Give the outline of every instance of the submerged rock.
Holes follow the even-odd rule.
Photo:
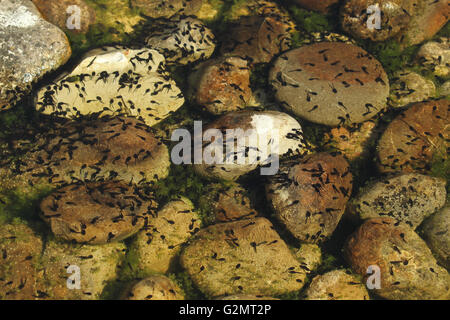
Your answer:
[[[56,69],[67,62],[71,54],[71,50],[68,39],[62,31],[55,26],[44,20],[34,4],[28,0],[4,0],[1,5],[0,18],[0,110],[6,110],[12,107],[25,95],[31,92],[32,84],[41,78],[47,73]]]
[[[303,243],[295,252],[294,254],[296,258],[300,263],[303,270],[308,274],[315,270],[319,267],[322,262],[322,252],[319,246],[315,244]]]
[[[271,61],[273,57],[289,48],[291,42],[292,34],[294,30],[292,26],[281,18],[266,16],[251,16],[247,17],[242,17],[232,25],[226,34],[222,44],[221,51],[222,55],[239,56],[249,61],[251,65],[259,63],[266,63]]]
[[[449,20],[450,14],[450,5],[448,0],[422,0],[418,1],[416,0],[411,3],[416,4],[416,9],[413,14],[406,30],[399,38],[401,44],[405,47],[415,45],[432,38]]]
[[[146,40],[146,45],[160,52],[165,58],[168,63],[186,64],[194,62],[198,60],[204,60],[209,58],[215,50],[215,37],[211,30],[204,25],[201,21],[192,17],[175,17],[168,20],[158,20],[153,22],[152,27],[148,30],[149,36]]]
[[[61,243],[51,240],[47,242],[42,258],[42,267],[44,271],[44,278],[48,286],[45,292],[49,299],[62,300],[99,300],[107,284],[117,279],[119,266],[124,257],[126,248],[124,244],[119,242],[102,245],[76,245],[65,243]],[[79,270],[80,277],[80,289],[69,289],[68,284],[72,279],[68,279]]]
[[[347,202],[352,192],[352,176],[347,161],[341,156],[332,155],[327,153],[316,153],[308,156],[301,160],[288,161],[282,164],[279,173],[272,178],[266,188],[267,197],[273,207],[276,217],[283,223],[293,236],[302,241],[313,243],[321,242],[326,239],[333,233],[343,214]]]
[[[205,193],[200,200],[200,207],[206,208],[209,221],[214,222],[227,222],[235,220],[254,218],[257,214],[256,210],[253,208],[248,196],[248,192],[238,184],[234,183],[225,185],[219,183],[215,184],[211,184],[206,188]]]
[[[369,300],[369,294],[364,284],[355,276],[345,270],[333,270],[322,275],[316,276],[312,281],[306,292],[306,300]]]
[[[88,5],[84,0],[32,0],[33,2],[46,20],[64,30],[69,30],[73,32],[87,33],[90,27],[95,21],[96,17],[95,10]]]
[[[142,119],[147,125],[151,126],[161,121],[184,104],[184,98],[182,93],[165,69],[165,61],[163,56],[155,50],[149,49],[131,49],[123,47],[105,47],[100,49],[95,49],[87,53],[80,64],[70,73],[41,89],[38,94],[36,106],[37,110],[45,114],[61,117],[70,118],[93,114],[108,115],[124,115]]]
[[[284,242],[274,230],[272,225],[266,218],[258,218],[250,220],[244,220],[213,225],[199,231],[182,253],[181,258],[181,263],[188,273],[197,287],[208,296],[214,297],[226,295],[241,294],[266,295],[271,296],[296,291],[302,288],[305,280],[305,273],[293,256]]]
[[[329,12],[331,6],[337,5],[336,4],[340,1],[338,0],[319,0],[321,1],[313,0],[294,0],[295,3],[309,10],[312,10],[320,12],[325,14]]]
[[[93,244],[102,244],[114,241],[120,241],[134,234],[148,224],[149,217],[153,216],[156,210],[157,204],[150,193],[146,194],[143,190],[125,183],[116,181],[107,181],[69,185],[56,191],[44,199],[40,206],[43,213],[43,217],[50,226],[53,233],[58,238],[73,242]]]
[[[366,221],[349,239],[345,249],[345,254],[353,270],[367,279],[367,271],[369,266],[377,266],[380,270],[381,288],[372,291],[381,297],[388,299],[414,300],[427,299],[448,299],[450,292],[450,276],[444,268],[438,265],[430,250],[422,239],[407,225],[388,218],[374,218]]]
[[[163,0],[165,1],[157,0],[131,0],[131,5],[138,8],[142,10],[144,14],[152,18],[169,18],[177,14],[190,15],[197,13],[202,7],[203,0]]]
[[[385,130],[378,143],[378,148],[379,167],[382,172],[410,172],[415,171],[426,172],[430,170],[432,162],[438,163],[448,158],[450,135],[450,129],[448,125],[450,117],[449,107],[450,103],[448,100],[442,100],[422,102],[413,105],[394,119]]]
[[[35,266],[39,261],[43,246],[42,239],[30,228],[23,224],[0,224],[0,296],[0,300],[32,300],[46,297],[40,284],[41,275]]]
[[[367,156],[370,154],[370,149],[372,145],[376,140],[378,136],[378,132],[376,129],[376,121],[369,120],[355,125],[349,128],[341,127],[332,128],[330,132],[325,134],[324,140],[326,145],[342,153],[350,162]]]
[[[275,62],[270,72],[269,79],[276,92],[276,97],[286,109],[309,121],[330,126],[335,126],[346,124],[360,123],[374,116],[385,107],[389,91],[389,82],[386,74],[381,64],[371,55],[359,47],[349,44],[338,42],[322,42],[294,49],[282,54]]]
[[[38,183],[47,183],[57,186],[80,181],[101,181],[114,179],[137,184],[154,181],[167,176],[170,165],[169,155],[167,147],[154,136],[151,129],[141,121],[131,118],[113,118],[106,117],[99,119],[87,119],[66,122],[37,137],[32,150],[26,154],[21,160],[11,164],[12,175],[26,180],[32,185]]]
[[[446,206],[440,211],[431,216],[428,220],[426,220],[423,226],[423,231],[424,237],[428,245],[432,251],[436,256],[439,263],[448,269],[450,269],[450,206]]]
[[[207,177],[229,180],[234,180],[258,167],[272,165],[265,174],[269,175],[277,171],[277,164],[278,158],[304,154],[308,152],[307,144],[303,138],[301,126],[295,119],[284,113],[273,111],[241,111],[239,112],[231,112],[210,123],[203,131],[204,147],[202,164],[195,164],[194,167],[197,172]],[[234,153],[227,149],[227,145],[234,148]],[[211,133],[212,137],[206,138],[205,133]],[[208,132],[209,128],[215,131]]]
[[[155,273],[167,273],[176,263],[176,259],[183,244],[195,233],[199,230],[201,221],[192,204],[187,198],[179,198],[181,199],[172,201],[167,204],[151,219],[149,219],[148,224],[144,229],[138,233],[135,239],[131,242],[129,255],[135,257],[136,267],[142,274],[147,275]]]
[[[397,107],[404,107],[412,103],[423,101],[435,96],[436,88],[432,80],[427,79],[418,74],[418,73],[407,70],[400,70],[395,73],[391,85],[391,93],[389,99],[390,106]]]
[[[249,103],[252,96],[252,91],[250,87],[250,72],[247,61],[238,57],[222,57],[209,60],[197,66],[194,71],[189,77],[190,89],[192,98],[196,103],[212,113],[218,115],[229,112],[244,109]]]
[[[420,49],[417,55],[418,60],[421,65],[430,70],[437,76],[447,78],[450,76],[450,38],[441,38],[436,41],[431,41],[424,44]]]
[[[343,29],[357,38],[365,39],[369,39],[373,41],[384,41],[397,35],[406,29],[411,21],[411,17],[416,11],[416,7],[421,0],[380,0],[376,1],[368,0],[347,0],[341,9],[342,23]]]
[[[154,275],[137,282],[125,295],[126,300],[184,300],[183,294],[180,288],[170,279],[164,276],[160,275]]]
[[[414,229],[421,224],[423,220],[444,206],[446,199],[446,181],[443,179],[412,173],[399,175],[392,178],[386,179],[373,183],[365,188],[356,198],[352,200],[351,210],[354,214],[358,214],[361,219],[366,219],[387,216],[408,225]]]

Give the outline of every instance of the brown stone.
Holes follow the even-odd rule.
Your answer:
[[[416,171],[425,172],[429,170],[433,161],[442,161],[447,159],[450,137],[450,129],[448,125],[450,118],[450,101],[442,100],[423,102],[414,104],[391,122],[381,137],[378,146],[378,157],[380,162],[379,167],[382,172],[409,172]]]
[[[369,276],[367,273],[369,266],[379,267],[380,273],[381,288],[372,291],[382,297],[388,299],[448,299],[450,292],[450,277],[446,269],[438,265],[430,250],[422,239],[407,225],[388,218],[376,218],[365,221],[361,226],[349,239],[345,248],[345,255],[354,271],[364,277],[364,283]]]
[[[157,205],[151,194],[145,194],[144,191],[134,186],[130,186],[126,183],[114,181],[96,182],[70,185],[56,191],[44,199],[41,203],[41,208],[44,220],[49,223],[52,231],[57,238],[80,243],[101,244],[113,241],[120,241],[136,233],[148,223],[149,217],[154,215]]]
[[[347,162],[342,155],[333,155],[326,153],[316,153],[308,156],[301,160],[289,161],[281,164],[279,172],[266,187],[268,198],[274,209],[276,216],[296,238],[302,241],[313,243],[321,242],[326,239],[333,233],[343,214],[347,202],[352,192],[352,175]]]

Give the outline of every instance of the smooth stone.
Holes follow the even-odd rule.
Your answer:
[[[274,296],[299,290],[303,287],[306,276],[304,271],[294,257],[285,243],[273,229],[273,225],[266,218],[258,218],[250,220],[244,220],[213,225],[199,231],[182,253],[180,259],[182,267],[186,270],[196,286],[205,294],[210,297],[239,294]]]
[[[321,275],[316,276],[312,281],[306,292],[306,300],[369,300],[369,294],[364,284],[356,276],[345,270],[334,270]]]
[[[45,298],[39,296],[38,291],[43,289],[40,280],[41,276],[39,272],[35,267],[39,262],[43,246],[43,240],[31,228],[24,224],[0,224],[0,255],[1,259],[0,270],[0,300],[34,300],[40,298]]]
[[[56,300],[99,300],[107,284],[116,280],[119,272],[119,267],[124,258],[126,249],[125,245],[120,242],[111,243],[103,245],[77,245],[66,243],[61,243],[51,240],[46,243],[42,256],[42,267],[44,271],[44,280],[49,284],[46,293],[49,299]],[[79,268],[80,274],[80,289],[69,289],[67,283],[69,277],[74,275],[74,270],[71,274],[67,272],[69,266],[74,266]]]
[[[44,20],[34,4],[28,0],[3,0],[0,15],[0,110],[6,110],[12,107],[23,97],[31,92],[33,83],[40,79],[46,74],[58,68],[68,61],[71,55],[71,50],[69,42],[66,36],[59,28]]]
[[[203,24],[203,22],[192,17],[175,17],[168,20],[158,20],[154,22],[151,28],[147,31],[150,35],[145,41],[147,46],[156,50],[164,56],[168,64],[173,63],[184,65],[200,60],[207,60],[213,53],[216,46],[216,41],[213,32]]]
[[[163,120],[184,104],[184,98],[181,91],[165,69],[165,58],[155,50],[142,48],[138,49],[131,49],[123,47],[105,47],[100,49],[95,49],[87,53],[79,64],[68,74],[41,89],[37,96],[36,109],[44,114],[71,119],[91,114],[108,115],[124,115],[142,119],[149,127]]]
[[[295,30],[290,23],[277,17],[265,16],[245,16],[232,23],[230,28],[224,37],[221,48],[221,54],[231,56],[239,56],[249,61],[250,65],[261,63],[267,63],[271,61],[273,57],[290,48],[291,43],[292,33]]]
[[[446,206],[441,210],[433,215],[423,223],[423,230],[424,238],[431,250],[436,255],[437,259],[440,264],[450,270],[450,207]]]
[[[418,3],[423,0],[377,0],[376,2],[367,0],[347,0],[341,8],[341,20],[343,29],[355,37],[362,39],[369,39],[373,41],[384,41],[401,33],[407,28],[411,20],[411,16],[415,13]],[[370,24],[369,22],[376,23],[375,9],[372,13],[368,13],[368,9],[371,5],[375,5],[380,11],[380,23],[379,28]]]
[[[380,270],[380,289],[375,289],[371,291],[384,299],[399,300],[419,300],[450,299],[450,277],[446,269],[438,265],[426,243],[407,225],[388,218],[367,219],[355,233],[351,235],[344,249],[344,253],[353,270],[366,280],[369,276],[367,272],[369,266],[377,266]]]
[[[192,15],[197,13],[201,8],[204,0],[163,0],[165,1],[157,0],[131,0],[131,5],[142,10],[144,14],[152,18],[169,18],[177,14],[186,15]]]
[[[137,282],[125,295],[125,300],[185,300],[182,292],[178,285],[169,278],[165,276],[159,275],[153,275]]]
[[[149,217],[154,215],[157,205],[151,194],[146,194],[136,186],[130,186],[126,183],[117,181],[109,181],[107,182],[95,182],[69,185],[60,189],[43,199],[40,206],[43,213],[43,218],[50,226],[53,233],[57,238],[72,242],[94,244],[103,244],[115,241],[121,241],[131,236],[148,224]]]
[[[201,211],[206,212],[208,221],[212,223],[217,222],[228,222],[236,220],[254,218],[257,214],[256,210],[253,207],[248,195],[248,191],[238,184],[234,183],[228,183],[224,185],[220,183],[211,184],[206,188],[204,196],[201,197],[199,206],[204,210]]]
[[[325,133],[324,139],[326,146],[338,151],[342,153],[349,161],[353,161],[364,158],[370,155],[370,150],[373,144],[377,139],[379,135],[376,121],[369,120],[355,125],[349,128],[341,127],[332,128],[329,133]]]
[[[178,256],[181,249],[188,239],[200,229],[201,221],[197,213],[195,212],[193,204],[187,198],[181,198],[178,200],[174,200],[168,203],[151,219],[146,227],[138,233],[131,243],[129,249],[129,255],[134,257],[135,266],[141,274],[148,275],[155,273],[166,273],[176,265]]]
[[[316,153],[299,160],[295,160],[282,163],[278,174],[271,178],[266,188],[266,195],[273,208],[275,215],[294,237],[304,242],[313,243],[322,242],[330,236],[337,226],[344,212],[346,204],[352,192],[352,175],[348,164],[343,156],[324,153]]]
[[[302,243],[299,248],[295,250],[294,255],[301,265],[302,269],[306,271],[307,274],[311,273],[311,272],[316,270],[322,263],[322,250],[318,245],[314,244],[306,243]]]
[[[406,224],[415,229],[421,224],[423,220],[434,213],[445,205],[446,198],[447,194],[446,189],[446,182],[444,179],[412,173],[408,174],[403,174],[390,178],[379,180],[366,186],[351,202],[350,211],[357,215],[362,219],[368,219],[386,216]]]
[[[203,134],[209,129],[222,130],[225,134],[222,141],[213,139],[215,143],[210,145],[209,149],[204,148],[204,154],[211,154],[215,156],[215,159],[221,160],[222,163],[216,163],[208,164],[203,156],[202,164],[194,164],[194,169],[200,174],[206,177],[233,181],[255,169],[259,166],[275,163],[276,159],[272,154],[276,154],[280,158],[297,155],[301,155],[308,152],[308,148],[303,136],[302,129],[299,123],[293,118],[287,114],[275,111],[242,111],[238,112],[230,112],[207,125],[203,130]],[[233,141],[229,139],[246,140],[244,144],[235,146],[235,150],[234,154],[228,154],[225,152],[215,155],[216,144],[220,146],[227,141]],[[229,129],[243,130],[241,132],[236,131],[234,137],[231,135],[227,136],[226,131]],[[236,159],[237,154],[244,159],[239,163],[240,158]],[[251,146],[251,142],[259,144]],[[254,149],[257,147],[261,148],[258,150]]]
[[[448,157],[448,152],[450,137],[450,129],[448,125],[450,117],[449,109],[450,103],[448,100],[442,99],[416,103],[411,106],[395,118],[388,126],[379,140],[377,149],[379,162],[379,169],[383,172],[428,172],[431,168],[432,163],[444,162]]]
[[[440,38],[436,41],[431,41],[424,44],[419,50],[417,57],[419,63],[438,77],[447,78],[450,76],[450,42],[449,38]]]
[[[418,4],[409,24],[407,28],[403,34],[399,36],[399,40],[404,48],[405,47],[415,45],[434,37],[449,20],[450,14],[450,6],[448,0],[422,0],[412,2]]]
[[[294,0],[295,3],[309,10],[320,12],[324,14],[328,13],[330,9],[330,7],[335,5],[340,1],[338,0],[319,0],[321,1],[313,0]]]
[[[331,126],[360,123],[373,117],[385,108],[389,90],[389,82],[385,71],[380,63],[371,55],[361,48],[350,44],[338,42],[321,42],[291,50],[278,57],[270,71],[269,80],[275,90],[275,95],[278,101],[289,111],[311,122]]]
[[[106,117],[99,119],[85,119],[77,121],[68,121],[60,125],[56,125],[37,137],[33,149],[24,155],[19,163],[12,167],[12,175],[31,184],[43,183],[59,186],[80,181],[101,181],[114,179],[136,184],[149,183],[164,178],[168,175],[170,164],[168,149],[161,141],[154,136],[151,129],[142,122],[133,118],[113,118]]]
[[[389,98],[389,105],[396,108],[408,106],[410,104],[426,100],[435,96],[436,92],[436,88],[432,80],[427,79],[414,72],[406,70],[396,71],[393,77],[391,84],[391,92]]]
[[[247,60],[237,57],[219,57],[219,58],[208,60],[196,66],[193,72],[189,75],[190,93],[191,99],[197,104],[213,114],[220,115],[229,112],[241,110],[248,106],[252,97],[252,91],[250,87],[250,71]]]

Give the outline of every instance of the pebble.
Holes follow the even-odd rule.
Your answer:
[[[148,225],[141,231],[137,235],[130,244],[130,251],[129,255],[136,258],[137,265],[135,266],[142,274],[147,275],[155,273],[166,273],[172,269],[176,264],[179,253],[181,249],[187,240],[200,229],[201,221],[198,214],[195,212],[193,204],[187,198],[181,198],[178,200],[174,200],[166,204],[154,217],[149,219]]]
[[[444,206],[446,199],[446,181],[441,178],[437,178],[414,173],[403,174],[390,178],[379,180],[368,185],[351,201],[350,211],[358,215],[362,219],[367,219],[386,216],[406,224],[415,229],[421,224],[424,219],[431,215]]]
[[[294,255],[299,262],[300,262],[301,266],[306,272],[308,274],[316,270],[322,263],[322,250],[318,245],[314,244],[306,243],[302,243],[299,248],[295,250]]]
[[[272,178],[266,188],[267,197],[273,208],[276,216],[286,227],[294,237],[304,242],[313,243],[322,242],[332,234],[342,217],[347,202],[352,192],[352,175],[348,164],[343,156],[324,153],[316,153],[305,157],[299,161],[295,160],[282,163],[279,173]]]
[[[249,61],[250,65],[261,63],[266,63],[271,61],[273,57],[290,48],[293,29],[291,25],[278,16],[273,17],[267,16],[245,16],[233,23],[229,30],[226,34],[222,44],[221,51],[222,55],[239,56]]]
[[[450,42],[449,38],[440,38],[436,41],[431,41],[424,44],[419,50],[417,57],[419,63],[427,69],[431,71],[436,76],[445,78],[450,76]]]
[[[75,118],[85,115],[98,114],[102,116],[109,115],[124,115],[142,119],[149,127],[163,120],[184,104],[184,98],[181,91],[165,69],[165,61],[163,56],[155,50],[149,49],[131,49],[123,47],[105,47],[100,49],[95,49],[87,53],[79,64],[68,74],[41,89],[37,96],[36,109],[44,114],[67,118]]]
[[[204,155],[214,155],[215,163],[208,164],[203,156],[202,164],[195,164],[194,167],[197,172],[203,176],[218,179],[233,181],[255,169],[261,165],[273,164],[272,170],[277,168],[275,167],[276,157],[272,156],[272,153],[277,154],[280,158],[297,155],[301,155],[308,152],[307,145],[303,137],[302,129],[300,125],[295,119],[284,113],[275,111],[242,111],[238,112],[231,112],[210,123],[203,130],[203,134],[209,129],[219,129],[225,133],[222,141],[218,140],[213,144],[206,143],[203,151]],[[235,147],[234,156],[230,153],[223,152],[216,155],[216,149],[222,150],[222,144],[226,141],[232,141],[229,139],[241,140],[247,142]],[[235,137],[228,138],[225,131],[231,129],[242,130],[235,132]],[[265,146],[270,144],[270,148]],[[241,163],[239,158],[242,158]]]
[[[404,47],[415,45],[434,37],[449,20],[450,14],[450,5],[448,0],[424,0],[418,1],[416,0],[411,3],[417,3],[416,9],[406,30],[399,38],[402,45]]]
[[[61,188],[45,198],[41,203],[40,207],[43,213],[43,218],[50,226],[53,233],[57,238],[72,242],[92,244],[103,244],[115,241],[121,241],[131,236],[148,224],[149,217],[155,214],[157,204],[151,194],[147,194],[135,186],[130,186],[126,183],[114,181],[102,182],[80,183]]]
[[[0,272],[0,300],[34,300],[40,298],[44,298],[45,294],[40,294],[42,287],[40,283],[40,275],[35,266],[39,261],[43,246],[43,241],[31,228],[24,224],[0,224],[0,255],[1,259]]]
[[[347,0],[341,9],[341,20],[343,29],[355,37],[362,39],[369,39],[373,41],[384,41],[401,33],[407,28],[411,20],[411,16],[416,12],[416,8],[420,0],[380,0],[376,1],[362,0]],[[379,26],[376,25],[377,13],[378,9],[380,14]],[[369,6],[377,6],[370,13]]]
[[[12,173],[21,179],[26,179],[30,185],[41,183],[57,186],[80,181],[92,181],[119,180],[136,184],[152,182],[164,178],[168,175],[170,164],[169,154],[166,146],[154,136],[151,129],[141,121],[131,118],[115,118],[105,117],[100,119],[86,119],[75,121],[69,121],[55,126],[37,137],[34,148],[23,156],[21,160],[12,166]]]
[[[107,284],[117,280],[120,265],[124,258],[126,249],[125,245],[120,242],[111,243],[103,245],[77,245],[49,240],[46,244],[42,257],[43,278],[47,284],[47,288],[44,292],[50,300],[99,300]],[[69,289],[67,284],[69,277],[74,275],[74,270],[79,270],[80,274],[80,289]],[[68,266],[74,266],[72,272],[69,273]]]
[[[270,72],[269,79],[276,92],[276,98],[286,109],[300,117],[312,122],[329,126],[348,125],[365,121],[373,117],[385,107],[389,91],[389,82],[386,74],[381,64],[371,55],[361,48],[350,44],[338,42],[321,42],[288,51],[277,58]]]
[[[444,161],[447,159],[449,150],[450,129],[448,126],[450,113],[449,111],[450,101],[443,99],[416,103],[411,106],[395,118],[388,126],[379,140],[377,149],[378,151],[379,167],[382,172],[410,172],[415,171],[422,172],[426,172],[430,170],[432,162]]]
[[[365,221],[354,234],[350,236],[345,248],[345,255],[353,270],[366,279],[368,278],[367,271],[369,266],[377,266],[380,270],[380,278],[381,284],[380,289],[375,289],[371,291],[382,298],[396,300],[418,300],[449,299],[450,291],[450,277],[446,269],[438,265],[426,243],[407,225],[388,218],[373,218]]]
[[[423,223],[423,230],[424,238],[440,264],[450,270],[450,208],[448,205],[441,210],[433,215]]]
[[[143,11],[144,14],[152,18],[169,18],[177,14],[184,15],[192,15],[197,13],[201,8],[204,0],[163,0],[165,1],[157,0],[131,0],[130,2],[132,6],[138,8]]]
[[[407,70],[402,70],[396,72],[391,80],[394,82],[391,85],[391,92],[389,98],[389,105],[396,108],[405,107],[413,103],[424,101],[435,96],[436,92],[436,88],[432,80],[427,79],[415,72]]]
[[[221,57],[209,60],[198,65],[189,77],[191,99],[211,113],[218,115],[233,111],[241,110],[248,106],[252,97],[252,91],[250,87],[250,72],[247,60],[237,57]]]
[[[0,15],[0,111],[6,110],[14,106],[22,97],[31,92],[33,83],[40,79],[46,74],[58,68],[68,61],[71,55],[71,50],[69,42],[65,34],[57,27],[44,20],[34,4],[28,0],[3,0]]]
[[[349,128],[341,127],[332,128],[329,133],[325,133],[324,140],[326,146],[338,151],[342,153],[349,161],[353,161],[364,158],[370,155],[370,150],[372,145],[378,138],[379,133],[377,129],[377,125],[376,121],[369,120],[355,125]]]
[[[315,276],[306,292],[306,300],[369,300],[369,294],[364,284],[356,276],[345,270],[341,269],[342,270],[334,270],[321,275]]]
[[[139,281],[125,294],[125,300],[185,300],[182,292],[178,285],[173,282],[172,280],[167,277],[160,275],[154,275]]]
[[[176,16],[167,21],[166,19],[154,21],[151,28],[148,30],[149,36],[145,41],[147,46],[160,52],[165,58],[168,64],[173,63],[184,65],[200,60],[206,60],[212,55],[215,49],[216,43],[215,37],[212,31],[204,25],[202,21],[192,17],[182,17]]]
[[[206,295],[212,297],[239,294],[245,294],[269,296],[274,296],[285,293],[296,291],[302,288],[306,277],[304,271],[294,257],[285,243],[273,229],[273,225],[266,218],[255,218],[255,219],[216,224],[200,230],[181,254],[181,264],[198,288]]]
[[[212,222],[227,222],[242,219],[254,218],[257,214],[256,210],[254,209],[248,196],[248,191],[238,184],[236,183],[228,183],[225,185],[221,183],[214,183],[216,184],[211,184],[206,188],[204,196],[200,200],[200,207],[207,208],[206,213],[208,217],[207,219]]]
[[[334,6],[340,1],[338,0],[319,0],[321,1],[313,0],[295,0],[294,2],[302,7],[307,8],[305,9],[316,11],[321,13],[326,14],[330,11],[330,7]]]

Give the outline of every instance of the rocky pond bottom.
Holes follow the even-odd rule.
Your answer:
[[[447,0],[329,0],[325,1],[201,0],[3,0],[0,4],[0,300],[120,299],[131,300],[257,300],[290,299],[295,300],[450,299],[450,204],[449,200],[450,158],[450,6]]]

